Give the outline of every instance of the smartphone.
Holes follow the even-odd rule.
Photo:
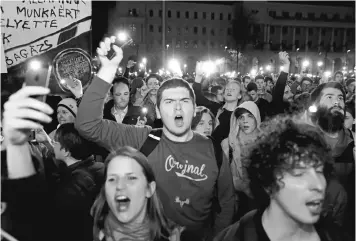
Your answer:
[[[146,118],[147,112],[148,111],[146,107],[143,107],[142,109],[141,107],[140,120],[144,120],[145,116]]]
[[[38,62],[30,62],[26,72],[25,81],[25,86],[41,86],[47,88],[48,88],[51,74],[52,70],[52,65],[44,64],[36,60],[34,60]],[[46,95],[42,96],[32,96],[37,99],[38,99],[43,102],[46,102]]]
[[[111,44],[111,46],[113,45],[117,45],[118,47],[123,48],[128,45],[132,43],[133,41],[131,37],[125,34],[119,34],[117,38],[116,38],[114,43]],[[107,55],[109,59],[112,59],[115,55],[115,51],[111,48]]]

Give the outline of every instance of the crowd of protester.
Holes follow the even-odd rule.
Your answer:
[[[41,87],[24,87],[2,102],[2,171],[2,237],[6,240],[79,240],[111,241],[128,240],[212,240],[216,241],[233,240],[325,240],[332,241],[355,240],[355,154],[354,143],[355,121],[355,79],[344,79],[342,72],[336,72],[332,80],[315,80],[303,75],[293,79],[289,73],[289,55],[285,52],[278,53],[282,71],[276,76],[248,76],[229,78],[213,75],[207,77],[198,62],[194,76],[187,75],[170,77],[153,74],[146,76],[133,77],[128,73],[134,62],[130,61],[123,76],[117,73],[123,57],[122,49],[111,44],[113,39],[105,38],[97,50],[100,68],[84,93],[80,80],[75,80],[76,86],[67,88],[73,93],[73,98],[60,99],[53,107],[32,97],[50,94],[49,89]],[[111,60],[105,57],[112,47],[116,54]],[[56,123],[53,129],[48,130],[50,123]]]

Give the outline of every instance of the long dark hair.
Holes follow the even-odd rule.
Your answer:
[[[161,203],[156,192],[154,192],[152,196],[148,199],[147,204],[147,214],[149,222],[150,230],[150,234],[151,240],[164,236],[169,236],[174,228],[174,224],[166,218],[163,212],[163,208]],[[119,156],[128,157],[134,159],[142,168],[145,177],[146,177],[148,184],[156,180],[152,168],[149,166],[147,158],[139,151],[131,147],[126,146],[118,150],[111,153],[107,158],[105,162],[105,170],[104,174],[105,176],[105,181],[107,177],[107,171],[109,163],[116,157]],[[103,184],[100,193],[97,197],[93,205],[91,210],[91,214],[94,219],[94,225],[93,229],[94,241],[100,241],[99,236],[100,231],[104,229],[104,225],[105,219],[109,212],[109,207],[107,203],[105,192],[105,184]]]

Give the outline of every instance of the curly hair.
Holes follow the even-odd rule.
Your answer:
[[[250,180],[250,188],[254,197],[264,209],[270,204],[270,195],[278,191],[283,185],[283,173],[290,172],[301,164],[314,167],[324,165],[324,177],[328,180],[331,174],[332,168],[332,159],[329,148],[322,136],[319,130],[312,126],[301,122],[291,117],[279,116],[265,124],[257,143],[251,150],[249,157],[251,161],[250,165],[247,170]]]

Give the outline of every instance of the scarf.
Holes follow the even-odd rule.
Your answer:
[[[120,223],[110,210],[105,220],[104,226],[104,230],[105,240],[108,241],[150,241],[150,233],[149,220],[145,219],[143,223],[136,223],[126,224]]]

